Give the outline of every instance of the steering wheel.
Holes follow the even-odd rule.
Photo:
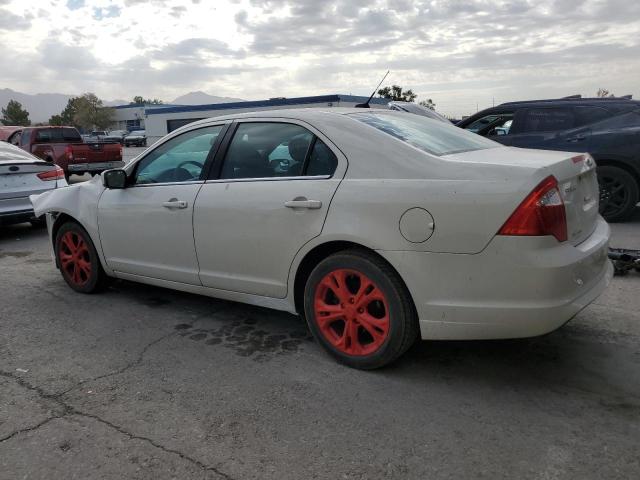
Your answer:
[[[174,169],[174,176],[180,171],[184,171],[189,173],[190,176],[191,174],[188,169],[184,168],[184,166],[190,164],[196,166],[202,172],[203,164],[193,160],[187,160],[182,162]],[[197,178],[192,176],[191,180],[192,179]]]

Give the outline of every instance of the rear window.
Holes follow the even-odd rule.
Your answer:
[[[44,143],[51,142],[81,142],[82,140],[77,130],[70,128],[50,128],[42,129],[36,131],[36,142]]]
[[[428,118],[411,114],[393,114],[373,112],[351,114],[354,118],[417,148],[426,152],[437,156],[498,147],[502,145],[449,124]]]

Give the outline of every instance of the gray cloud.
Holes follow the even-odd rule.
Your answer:
[[[31,26],[31,20],[33,16],[29,14],[29,18],[20,16],[13,13],[3,8],[0,8],[0,30],[28,30]],[[9,3],[4,1],[4,3],[0,3],[0,5]]]
[[[65,30],[73,44],[68,45],[53,37],[33,48],[33,54],[8,52],[4,60],[13,67],[0,73],[2,82],[28,81],[48,88],[52,77],[68,91],[97,90],[113,92],[144,84],[149,96],[160,96],[159,91],[175,90],[175,96],[185,90],[222,89],[217,93],[245,98],[330,93],[368,94],[386,69],[393,71],[388,81],[414,90],[423,98],[433,97],[446,113],[470,110],[472,104],[490,102],[492,96],[505,100],[595,92],[600,85],[619,93],[634,93],[640,73],[640,3],[627,0],[325,0],[249,0],[249,6],[232,0],[237,7],[233,20],[241,38],[249,40],[241,47],[212,38],[183,38],[165,45],[155,45],[153,36],[134,35],[136,22],[145,23],[143,17],[121,26],[117,36],[130,29],[127,37],[140,54],[120,64],[108,65],[90,52],[95,33],[77,26]],[[125,6],[152,5],[154,12],[172,16],[177,25],[196,1],[125,0]],[[25,29],[30,26],[30,17],[0,15],[0,28]],[[113,93],[107,97],[125,96],[129,93]]]

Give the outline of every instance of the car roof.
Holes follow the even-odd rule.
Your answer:
[[[402,112],[379,108],[370,108],[372,109],[349,107],[310,107],[306,108],[295,108],[285,109],[265,110],[237,113],[221,116],[212,117],[194,122],[186,126],[191,127],[198,125],[210,124],[212,122],[243,119],[250,118],[274,118],[291,119],[305,121],[309,121],[322,119],[326,120],[343,117],[350,114],[372,112],[394,115],[416,115],[411,113]]]
[[[631,108],[640,106],[640,101],[634,100],[627,98],[614,97],[600,98],[574,98],[548,99],[517,101],[502,103],[495,108],[499,108],[507,106],[536,106],[542,104],[546,106],[552,105],[565,106],[591,106],[595,105],[600,106],[609,106],[614,105],[617,107],[626,106]]]

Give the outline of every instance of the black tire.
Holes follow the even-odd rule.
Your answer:
[[[88,233],[76,222],[67,222],[62,225],[56,234],[55,245],[55,253],[58,266],[65,281],[74,290],[81,293],[93,293],[101,290],[106,285],[108,278],[102,267],[94,245]],[[77,246],[77,256],[71,261],[65,261],[62,255],[73,256],[74,251],[67,242],[71,242],[71,246]],[[91,265],[89,271],[83,268],[84,263]],[[86,245],[86,250],[81,248],[82,242]]]
[[[394,361],[412,346],[418,336],[418,324],[417,315],[410,295],[399,276],[388,264],[378,257],[363,250],[348,250],[331,255],[323,260],[314,268],[307,281],[304,294],[304,306],[305,316],[312,334],[324,349],[341,363],[354,368],[366,370],[382,367]],[[377,342],[359,318],[353,317],[356,348],[361,351],[356,354],[348,353],[349,348],[336,347],[336,337],[343,337],[337,343],[352,344],[351,340],[347,341],[347,317],[338,318],[332,322],[323,322],[324,330],[320,327],[315,308],[317,295],[325,301],[324,295],[334,295],[338,304],[331,304],[335,307],[345,307],[331,289],[326,288],[326,279],[338,272],[344,272],[345,285],[348,289],[349,301],[352,305],[350,315],[357,315],[356,310],[364,315],[376,315],[369,309],[377,303],[383,314],[375,318],[383,318],[386,325],[385,330],[378,330],[379,337]],[[370,303],[362,304],[366,309],[357,307],[359,302],[353,300],[361,294],[362,278],[371,282],[381,295],[382,301],[374,300]],[[370,343],[364,343],[368,339],[362,337],[370,337]],[[330,324],[331,331],[327,331],[327,324]],[[367,352],[371,347],[376,350]],[[343,324],[341,333],[339,324]],[[348,285],[351,278],[353,285]]]
[[[605,219],[609,222],[619,222],[627,220],[633,213],[640,198],[639,186],[634,176],[622,168],[608,165],[604,165],[597,168],[597,172],[600,189],[600,212]]]

